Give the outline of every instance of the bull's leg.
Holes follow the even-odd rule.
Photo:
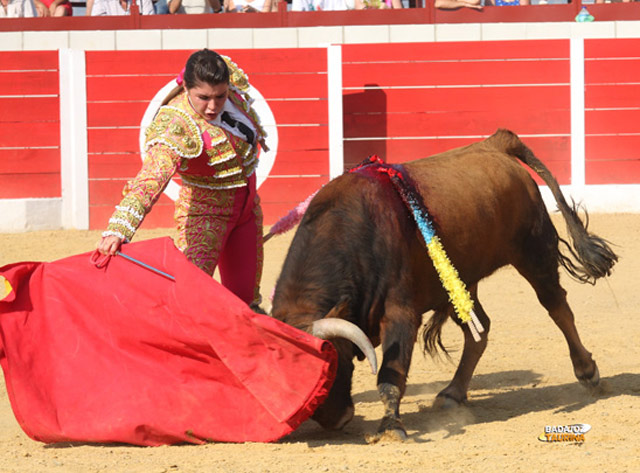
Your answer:
[[[580,382],[586,386],[596,386],[600,379],[598,368],[590,353],[581,342],[575,323],[574,315],[566,299],[566,291],[560,286],[557,268],[553,273],[543,277],[539,275],[520,271],[533,287],[540,302],[548,312],[550,316],[563,333],[569,348],[570,357],[572,362],[575,375]]]
[[[464,336],[464,346],[462,356],[453,379],[448,386],[439,393],[434,404],[437,407],[442,407],[446,408],[459,406],[466,401],[469,384],[474,371],[480,359],[486,348],[490,326],[490,321],[484,309],[477,298],[477,285],[469,289],[474,303],[474,311],[484,328],[484,332],[480,333],[481,338],[479,342],[475,341],[471,333],[467,324],[462,324],[455,314],[453,307],[450,305],[446,308],[450,316],[462,329]]]
[[[574,319],[574,315],[570,308],[566,299],[566,291],[561,287],[558,269],[558,258],[557,241],[553,230],[544,230],[535,236],[531,236],[520,256],[520,260],[512,265],[527,279],[534,289],[539,300],[555,323],[561,330],[568,344],[571,359],[576,377],[583,384],[587,386],[596,386],[599,382],[599,374],[597,366],[590,353],[583,345],[578,334]],[[546,225],[552,225],[551,221],[546,221]],[[548,238],[551,234],[555,238]]]
[[[385,309],[385,315],[381,323],[381,339],[383,354],[383,358],[378,377],[378,390],[385,412],[379,427],[377,438],[389,435],[398,439],[403,440],[408,437],[400,418],[399,406],[406,389],[406,382],[411,360],[413,348],[416,340],[420,319],[407,308],[391,304],[387,301]]]

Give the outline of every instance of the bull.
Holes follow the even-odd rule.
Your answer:
[[[490,321],[477,295],[478,282],[505,265],[512,265],[534,288],[537,298],[566,338],[575,376],[583,385],[596,386],[600,378],[596,363],[581,341],[559,277],[559,265],[579,281],[592,283],[609,274],[618,258],[606,241],[588,231],[588,219],[581,221],[576,204],[568,205],[552,173],[514,133],[500,130],[481,142],[396,166],[409,179],[431,216],[437,235],[470,295],[474,311],[484,330],[475,341],[468,324],[462,324],[454,315],[452,304],[426,251],[424,239],[405,202],[383,174],[370,171],[367,166],[332,180],[315,195],[299,224],[282,267],[273,296],[272,316],[293,326],[332,340],[338,352],[338,367],[335,381],[326,401],[315,412],[313,418],[326,429],[341,429],[355,414],[351,390],[354,357],[375,359],[374,346],[380,345],[383,357],[377,377],[377,388],[385,410],[377,434],[407,438],[398,410],[405,390],[414,345],[419,335],[423,314],[433,311],[422,332],[425,350],[432,353],[439,347],[444,348],[440,336],[443,323],[451,317],[463,328],[464,346],[459,364],[450,384],[437,395],[436,403],[447,407],[465,403],[470,379],[486,347]],[[534,179],[520,161],[537,173],[548,186],[566,223],[569,239],[560,238],[551,220]]]

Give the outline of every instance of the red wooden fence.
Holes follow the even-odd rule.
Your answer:
[[[585,78],[586,184],[626,184],[637,183],[640,175],[640,54],[640,39],[585,40]]]
[[[60,164],[60,118],[59,95],[58,56],[56,51],[43,52],[0,52],[0,199],[9,198],[38,197],[61,197]]]
[[[343,45],[343,65],[345,140],[345,159],[348,166],[359,162],[365,153],[376,153],[391,162],[398,162],[427,156],[476,141],[502,127],[518,132],[556,175],[562,185],[570,180],[570,89],[569,42],[565,40],[542,40],[538,41],[499,41],[403,44],[359,45]]]
[[[346,168],[375,153],[393,163],[415,159],[471,143],[504,127],[519,133],[564,185],[571,184],[571,77],[569,40],[527,40],[517,41],[448,42],[342,45],[343,125]],[[327,52],[325,48],[261,49],[219,51],[232,57],[248,75],[273,112],[278,134],[277,158],[260,191],[268,225],[329,180],[329,133]],[[104,228],[125,183],[140,168],[139,139],[140,122],[151,98],[179,72],[191,51],[92,51],[86,53],[87,116],[90,228]],[[61,198],[59,65],[57,52],[0,52],[0,199]],[[640,39],[597,39],[584,41],[586,184],[637,184],[640,180],[640,46]],[[164,196],[145,222],[146,226],[172,226],[173,204]]]

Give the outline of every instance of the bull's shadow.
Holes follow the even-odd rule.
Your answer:
[[[408,385],[406,399],[418,402],[419,410],[400,414],[411,441],[423,441],[416,438],[428,432],[448,431],[448,436],[464,434],[466,425],[498,422],[541,411],[552,411],[557,414],[577,411],[600,400],[623,395],[640,396],[640,373],[622,373],[602,378],[599,386],[591,391],[576,381],[554,386],[538,386],[545,376],[529,370],[517,370],[475,375],[471,383],[469,394],[470,402],[465,406],[454,409],[439,409],[432,407],[436,394],[449,383],[442,381]],[[353,394],[356,411],[353,421],[345,427],[344,431],[328,432],[312,421],[305,422],[299,429],[283,439],[283,443],[305,442],[312,446],[350,444],[366,444],[365,435],[377,431],[379,419],[364,420],[357,412],[359,403],[380,403],[377,390],[369,390]]]

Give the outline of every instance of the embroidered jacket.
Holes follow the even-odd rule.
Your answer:
[[[183,90],[166,105],[161,107],[146,131],[145,154],[142,168],[134,179],[128,182],[123,191],[123,198],[111,218],[103,236],[115,235],[129,242],[145,217],[175,174],[179,174],[183,185],[218,191],[246,186],[258,163],[258,142],[265,149],[264,140],[266,135],[252,106],[248,92],[249,86],[246,75],[233,63],[225,57],[230,70],[229,102],[254,126],[256,133],[253,143],[247,142],[246,136],[228,126],[210,124],[193,109],[186,94]]]

